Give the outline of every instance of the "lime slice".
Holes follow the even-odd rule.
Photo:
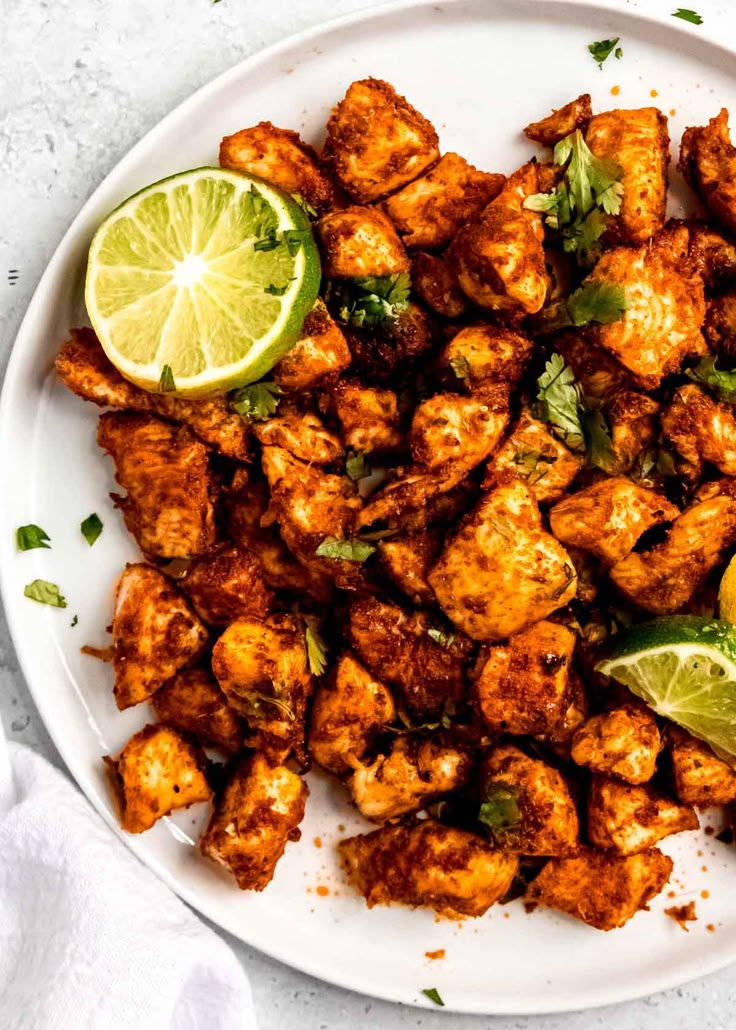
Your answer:
[[[125,201],[101,224],[90,246],[85,297],[90,320],[108,357],[126,378],[148,390],[173,387],[178,395],[197,397],[220,393],[260,378],[292,347],[317,296],[320,279],[320,260],[306,215],[292,197],[255,177],[219,168],[199,168],[154,183]]]
[[[720,618],[732,624],[736,624],[736,558],[732,558],[721,580],[718,597]]]
[[[736,755],[736,627],[726,622],[691,616],[670,616],[631,627],[612,637],[605,658],[596,665],[596,670],[624,684],[660,715],[675,722],[711,745],[719,754],[732,760]]]

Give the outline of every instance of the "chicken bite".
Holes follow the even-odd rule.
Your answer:
[[[492,454],[505,430],[508,419],[508,410],[495,410],[481,399],[452,393],[440,393],[422,402],[415,410],[410,431],[410,442],[412,457],[416,464],[435,471],[455,463],[460,463],[469,471]]]
[[[600,930],[611,930],[622,926],[662,890],[670,878],[673,867],[672,860],[655,847],[634,855],[626,856],[584,848],[575,856],[552,859],[530,885],[526,894],[526,900],[559,910]]]
[[[508,745],[495,748],[483,761],[479,775],[481,804],[479,818],[487,826],[496,846],[503,851],[534,856],[563,855],[576,850],[579,843],[579,822],[576,808],[567,783],[558,771],[543,761],[529,757],[516,747]]]
[[[176,427],[149,415],[126,413],[104,413],[99,420],[97,438],[99,445],[114,458],[116,481],[128,492],[126,497],[113,496],[123,513],[126,526],[146,555],[162,558],[190,558],[205,554],[215,546],[217,536],[212,498],[213,488],[206,449],[186,426]]]
[[[178,583],[203,621],[213,626],[226,625],[243,615],[266,616],[273,605],[273,594],[264,581],[263,567],[255,554],[236,545],[225,549],[213,556],[195,560],[191,563]]]
[[[396,393],[391,390],[364,385],[360,380],[344,378],[338,381],[330,391],[331,405],[341,425],[343,439],[347,447],[363,453],[395,451],[402,445],[402,436],[399,430],[398,400]]]
[[[718,359],[718,364],[729,368],[736,365],[736,290],[732,289],[714,297],[708,298],[706,302],[706,313],[703,332],[709,348]]]
[[[506,327],[480,322],[465,327],[455,334],[444,347],[438,359],[440,367],[448,373],[447,382],[457,385],[459,380],[474,396],[498,397],[498,386],[505,386],[508,393],[517,384],[525,371],[532,354],[533,342],[521,332]]]
[[[592,116],[591,95],[583,94],[560,108],[555,110],[547,117],[537,122],[533,122],[525,127],[524,133],[529,139],[551,148],[577,129],[585,129]]]
[[[563,720],[571,701],[570,678],[576,635],[564,625],[543,620],[509,637],[507,642],[482,650],[479,663],[480,668],[472,689],[474,702],[481,717],[493,732],[540,736],[554,734]]]
[[[432,347],[434,339],[433,326],[426,312],[417,304],[410,301],[405,308],[397,312],[393,318],[387,319],[375,327],[347,327],[346,333],[352,357],[354,371],[361,379],[378,384],[386,384],[394,381],[400,376],[407,377]]]
[[[456,153],[447,152],[430,171],[384,201],[382,205],[407,247],[438,248],[449,242],[461,226],[477,216],[502,190],[506,180],[504,175],[481,172]]]
[[[334,672],[327,680],[321,680],[315,694],[311,710],[308,742],[309,752],[319,765],[338,776],[350,773],[353,760],[361,760],[372,746],[377,735],[396,718],[396,710],[392,694],[384,684],[373,677],[351,652],[344,652],[338,660]]]
[[[427,906],[446,917],[481,916],[507,893],[518,871],[518,857],[498,851],[473,834],[429,820],[424,820],[410,825],[384,826],[368,834],[348,838],[340,843],[339,849],[350,883],[365,897],[368,907],[396,902],[414,907]]]
[[[341,457],[343,450],[340,438],[326,427],[320,417],[314,411],[300,411],[296,406],[281,403],[277,415],[253,426],[253,434],[263,446],[274,446],[283,448],[299,460],[321,466],[331,465]]]
[[[387,82],[372,77],[351,83],[344,98],[335,108],[328,122],[324,158],[330,165],[336,178],[347,193],[360,202],[367,203],[394,191],[415,179],[439,159],[438,137],[431,123]]]
[[[612,849],[625,856],[647,850],[660,840],[674,833],[698,829],[698,819],[692,807],[680,804],[650,786],[633,786],[605,776],[594,776],[591,781],[587,810],[589,839],[592,844],[603,849]]]
[[[174,729],[167,726],[149,725],[130,738],[116,759],[105,757],[114,791],[119,802],[121,827],[128,833],[140,833],[151,828],[157,820],[175,809],[210,800],[212,793],[206,778],[206,758],[199,749]]]
[[[380,541],[378,545],[379,559],[382,568],[393,582],[418,606],[436,606],[436,600],[427,580],[427,575],[439,552],[441,545],[441,535],[439,530],[431,529],[411,535],[403,535]]]
[[[317,155],[313,148],[302,141],[297,132],[276,127],[271,122],[263,121],[256,125],[239,131],[222,139],[219,154],[219,162],[221,167],[254,175],[292,195],[297,195],[318,212],[330,209],[334,199],[332,182],[320,167]]]
[[[620,390],[607,400],[603,407],[604,417],[610,429],[613,455],[608,471],[617,475],[625,474],[631,471],[640,456],[655,443],[658,431],[657,416],[660,410],[659,402],[645,394],[630,390]]]
[[[715,754],[708,744],[672,723],[666,730],[676,794],[683,804],[693,805],[700,809],[736,803],[736,769]]]
[[[411,279],[413,292],[433,311],[444,318],[460,318],[466,310],[466,300],[459,286],[454,268],[443,256],[419,251],[414,257],[412,262]]]
[[[118,581],[112,628],[113,664],[115,676],[114,693],[118,708],[122,710],[149,699],[175,673],[200,657],[208,643],[207,630],[171,581],[156,569],[144,564],[128,564]]]
[[[710,462],[725,475],[736,476],[736,420],[730,406],[712,399],[707,393],[695,384],[689,384],[677,388],[661,419],[662,433],[687,463],[698,465],[703,461]]]
[[[483,497],[474,510],[463,520],[427,578],[442,609],[456,626],[473,639],[497,641],[519,631],[568,603],[576,594],[576,575],[568,554],[554,538],[544,530],[540,512],[527,486],[518,481],[498,486]]]
[[[636,701],[631,701],[611,710],[591,717],[577,729],[573,737],[571,755],[574,762],[595,772],[608,774],[635,785],[646,783],[654,776],[658,756],[663,746],[660,732],[655,717],[646,706]]]
[[[304,391],[314,388],[327,378],[335,376],[350,365],[351,354],[342,331],[331,317],[323,301],[319,298],[306,317],[298,340],[273,368],[271,374],[277,385],[288,392]]]
[[[299,825],[303,819],[308,789],[303,780],[285,766],[273,764],[263,754],[255,753],[238,764],[216,805],[208,826],[200,841],[201,853],[216,862],[233,875],[240,889],[262,891],[273,879],[276,867],[289,841],[297,841],[300,837]]]
[[[322,217],[316,224],[323,264],[323,275],[329,278],[345,279],[388,276],[409,270],[410,262],[403,245],[388,217],[376,207],[351,206],[330,213]]]
[[[673,251],[679,251],[684,266],[701,275],[707,288],[720,290],[733,284],[736,279],[736,244],[725,236],[716,227],[694,219],[669,219],[663,232],[659,238],[667,241]]]
[[[688,182],[700,197],[713,216],[732,232],[736,232],[736,151],[731,142],[728,124],[729,115],[727,108],[722,108],[717,116],[709,121],[708,125],[703,127],[688,127],[684,132],[681,143],[679,168]]]
[[[553,503],[561,498],[584,466],[584,457],[571,451],[559,440],[550,433],[546,425],[533,417],[527,409],[523,409],[510,434],[494,454],[488,464],[483,482],[483,489],[491,489],[500,481],[508,478],[510,474],[524,482],[537,503]]]
[[[245,733],[245,728],[235,712],[230,708],[224,695],[208,670],[197,668],[180,671],[164,684],[153,697],[152,702],[159,721],[191,736],[204,746],[218,747],[233,753],[242,750]]]
[[[555,348],[573,370],[576,379],[580,384],[587,399],[597,401],[603,401],[620,391],[628,389],[635,385],[632,376],[617,359],[601,346],[596,346],[586,334],[587,328],[556,333],[554,339]]]

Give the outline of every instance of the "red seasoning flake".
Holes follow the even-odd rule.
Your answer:
[[[665,909],[665,914],[669,916],[675,920],[685,932],[689,932],[689,928],[685,923],[698,920],[695,910],[695,900],[688,903],[680,906],[675,906]]]
[[[425,955],[428,959],[433,960],[443,959],[446,953],[444,948],[443,948],[432,951],[426,951]]]
[[[329,896],[330,891],[327,887],[323,885],[319,885],[316,889],[317,895],[321,897],[325,897]]]
[[[707,924],[706,928],[708,932],[714,932],[715,928],[714,924],[708,923],[710,924]]]

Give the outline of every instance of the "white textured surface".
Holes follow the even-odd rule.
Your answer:
[[[123,153],[178,102],[213,76],[264,45],[323,18],[364,7],[365,0],[185,0],[127,0],[124,4],[95,0],[0,0],[0,38],[3,42],[0,88],[2,119],[0,126],[0,290],[0,374],[4,368],[14,334],[41,272],[74,213]],[[262,1030],[340,1030],[348,1026],[365,1030],[448,1027],[503,1030],[584,1030],[601,1027],[721,1030],[733,1026],[734,969],[652,998],[609,1009],[537,1019],[451,1017],[392,1006],[335,989],[286,968],[237,943],[231,942],[250,973]],[[4,623],[0,620],[0,714],[9,737],[27,742],[58,761],[22,681]],[[736,38],[736,18],[726,3],[702,0],[695,3],[706,23],[694,31],[715,39]],[[644,0],[626,5],[667,12],[678,6],[665,0]],[[11,286],[9,270],[17,270],[18,278]]]

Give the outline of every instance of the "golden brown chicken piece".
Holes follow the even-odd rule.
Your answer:
[[[584,466],[584,456],[573,453],[560,441],[550,433],[545,424],[533,418],[527,409],[523,409],[510,434],[489,461],[483,482],[483,489],[492,489],[501,479],[508,479],[509,473],[525,482],[530,492],[538,503],[553,503],[561,498]]]
[[[311,710],[308,742],[310,754],[319,765],[338,776],[348,773],[352,769],[351,760],[361,760],[372,746],[377,735],[396,718],[396,709],[390,690],[382,683],[374,678],[351,652],[344,652],[338,660],[334,672],[329,678],[321,680],[316,691]]]
[[[722,108],[718,115],[710,120],[706,127],[688,127],[684,132],[681,143],[679,168],[688,182],[700,197],[713,216],[732,232],[736,232],[736,151],[731,142],[728,124],[729,115],[727,108]]]
[[[356,759],[351,763],[354,771],[346,783],[352,798],[359,811],[365,818],[380,822],[391,820],[415,811],[445,794],[464,786],[470,779],[473,763],[467,752],[433,739],[402,736],[396,739],[387,755],[379,755],[369,764]]]
[[[190,564],[178,583],[203,621],[214,626],[224,626],[244,615],[266,616],[272,608],[274,600],[272,591],[265,585],[263,567],[255,554],[238,546],[231,546],[210,557],[195,560]]]
[[[504,175],[481,172],[456,153],[447,152],[430,171],[384,201],[382,205],[408,247],[438,248],[449,242],[461,226],[477,216],[502,190],[506,180]]]
[[[343,450],[340,438],[326,427],[320,417],[314,411],[300,411],[294,406],[282,403],[275,416],[253,426],[253,434],[263,446],[274,446],[283,448],[299,460],[321,466],[331,465],[341,457]]]
[[[368,386],[355,379],[342,378],[330,390],[331,405],[341,425],[343,439],[346,447],[364,453],[394,451],[402,445],[402,436],[399,430],[399,419],[397,395],[391,390]]]
[[[529,757],[516,747],[507,745],[493,749],[482,763],[479,775],[481,804],[480,818],[488,828],[497,847],[504,851],[533,856],[563,855],[575,851],[579,844],[579,822],[576,808],[567,783],[558,771],[543,761]]]
[[[193,803],[209,801],[212,795],[206,776],[206,759],[201,750],[172,728],[165,726],[149,725],[130,738],[116,759],[105,757],[114,791],[120,805],[120,824],[127,833],[141,833],[153,826],[155,822],[175,809],[187,807]]]
[[[389,384],[399,375],[409,373],[430,350],[434,341],[432,322],[426,312],[417,304],[410,301],[405,309],[399,311],[395,318],[385,321],[378,327],[359,328],[349,327],[345,330],[352,357],[352,370],[362,379],[374,384]]]
[[[323,275],[329,278],[348,278],[381,277],[408,271],[411,265],[404,247],[388,217],[379,208],[371,207],[351,206],[328,213],[315,224],[320,245]]]
[[[611,580],[622,595],[646,611],[659,615],[677,612],[690,600],[712,569],[722,561],[727,551],[736,541],[736,499],[732,496],[733,488],[729,480],[708,483],[699,491],[693,501],[674,521],[664,541],[645,553],[632,553],[611,568]]]
[[[174,674],[200,657],[208,643],[207,631],[186,600],[169,579],[156,569],[144,564],[128,564],[118,581],[112,627],[113,665],[115,674],[114,694],[118,708],[122,710],[147,700]]]
[[[299,759],[303,758],[306,709],[314,687],[307,660],[304,624],[297,616],[272,614],[266,621],[253,617],[242,618],[230,624],[217,641],[212,652],[212,670],[231,707],[247,720],[252,734],[246,743],[264,752],[272,759],[282,762],[293,750]]]
[[[529,139],[551,148],[578,128],[584,130],[592,116],[591,95],[583,94],[560,108],[555,110],[547,117],[537,122],[533,122],[525,127],[524,133]]]
[[[523,207],[525,199],[538,191],[537,170],[530,162],[509,178],[502,192],[489,204],[480,217],[459,230],[448,250],[448,255],[454,263],[460,287],[471,302],[481,307],[508,317],[517,317],[537,313],[544,304],[549,284],[543,247],[544,229],[541,215]]]
[[[706,313],[703,332],[709,348],[716,357],[719,367],[730,369],[736,365],[736,290],[731,289],[715,297],[708,298],[706,302]]]
[[[626,856],[584,848],[575,856],[552,859],[530,885],[526,894],[527,901],[553,908],[601,930],[611,930],[622,926],[660,892],[669,880],[673,866],[672,860],[655,847],[635,855]]]
[[[633,381],[631,374],[610,354],[601,346],[594,345],[582,329],[555,333],[554,346],[574,372],[575,377],[582,387],[585,396],[593,400],[604,400],[619,391],[631,388]]]
[[[469,471],[493,453],[507,425],[508,413],[507,409],[495,410],[481,399],[454,393],[440,393],[422,402],[415,410],[409,434],[412,458],[416,464],[433,471],[438,471],[459,462]]]
[[[576,575],[568,554],[554,538],[544,530],[539,510],[528,488],[520,480],[499,486],[482,497],[476,508],[463,520],[429,575],[429,582],[443,611],[456,626],[473,639],[495,641],[506,638],[568,603],[576,594]]]
[[[439,364],[447,374],[447,384],[461,382],[475,396],[498,397],[498,386],[505,386],[507,392],[511,390],[521,378],[532,355],[533,345],[531,340],[521,332],[488,323],[476,323],[463,328],[451,338],[440,353]]]
[[[414,466],[395,470],[396,478],[392,478],[371,496],[356,520],[356,525],[360,528],[386,523],[390,529],[416,531],[440,522],[444,522],[466,510],[468,498],[474,495],[465,481],[467,473],[465,465],[459,462],[448,468],[433,472]]]
[[[655,717],[643,703],[633,700],[611,710],[591,717],[574,733],[571,755],[574,762],[595,772],[608,774],[635,785],[646,783],[652,778],[656,769],[657,758],[663,746],[660,732]]]
[[[689,384],[677,388],[661,419],[661,425],[664,436],[687,462],[697,465],[704,461],[710,462],[725,475],[736,476],[736,419],[730,406],[712,399],[707,393],[695,384]]]
[[[408,709],[419,720],[440,714],[446,701],[459,701],[465,693],[464,669],[470,652],[469,641],[451,634],[442,634],[439,640],[428,632],[434,628],[432,621],[420,612],[407,613],[396,605],[365,597],[351,605],[347,632],[355,651],[372,673],[383,681],[397,686],[401,691]]]
[[[612,565],[626,557],[644,532],[662,522],[675,520],[680,511],[664,497],[625,478],[611,476],[565,497],[549,511],[550,528],[554,536],[564,544],[576,546],[593,554],[607,565]]]
[[[296,842],[300,837],[299,824],[303,819],[308,789],[303,779],[283,765],[273,765],[263,754],[255,753],[239,763],[218,801],[208,826],[200,841],[200,848],[203,854],[219,864],[234,876],[240,889],[262,891],[273,879],[276,867],[289,841]]]
[[[708,744],[671,723],[667,728],[667,739],[671,760],[676,794],[682,803],[700,808],[736,803],[736,769],[715,754]]]
[[[593,776],[591,783],[587,808],[589,841],[601,849],[612,849],[625,856],[644,851],[671,834],[699,829],[698,819],[692,807],[680,804],[650,786],[633,786],[605,776]]]
[[[497,851],[473,834],[428,820],[410,825],[384,826],[368,834],[342,840],[339,849],[350,883],[365,897],[368,907],[396,902],[412,906],[427,906],[446,917],[481,916],[507,893],[518,870],[517,856]]]
[[[410,535],[403,535],[380,541],[378,545],[379,559],[382,568],[393,582],[418,606],[436,606],[436,600],[427,580],[427,575],[439,552],[441,545],[441,532],[435,528]]]
[[[509,637],[507,642],[484,649],[479,657],[478,675],[472,689],[473,700],[482,718],[493,732],[540,736],[554,734],[564,719],[571,700],[570,674],[576,635],[563,625],[543,620]]]
[[[207,451],[186,426],[176,427],[151,416],[127,413],[104,413],[99,420],[97,438],[98,444],[114,458],[116,481],[128,492],[126,497],[112,495],[123,513],[126,526],[146,555],[162,558],[190,558],[205,554],[215,546],[217,534],[212,501],[213,485],[209,467]]]
[[[665,242],[672,252],[677,253],[683,268],[701,275],[707,288],[720,290],[732,284],[736,279],[736,244],[721,233],[717,228],[694,219],[669,219],[658,239]]]
[[[230,409],[226,398],[220,397],[192,401],[177,397],[169,393],[150,393],[125,380],[107,358],[93,330],[87,328],[71,329],[70,339],[64,343],[55,360],[57,374],[64,384],[77,395],[100,406],[129,409],[133,411],[156,414],[170,421],[186,424],[198,438],[227,457],[246,462],[250,460],[249,428],[240,416]]]
[[[615,458],[608,471],[618,475],[625,474],[631,471],[640,455],[655,443],[658,431],[657,416],[660,410],[660,405],[654,398],[632,390],[621,390],[614,394],[603,406],[604,416],[609,426],[611,434],[612,448]]]
[[[466,311],[466,300],[459,286],[454,268],[442,255],[419,252],[413,257],[411,275],[412,290],[433,312],[446,318],[460,318]]]
[[[343,99],[335,108],[327,124],[327,138],[323,157],[330,165],[337,180],[348,193],[361,203],[367,203],[394,191],[415,179],[439,159],[438,137],[432,125],[387,82],[373,78],[352,82]]]
[[[589,148],[597,157],[615,162],[623,169],[623,194],[620,213],[612,218],[606,235],[611,242],[636,245],[644,243],[664,227],[667,190],[667,170],[670,158],[667,118],[655,106],[634,110],[612,110],[593,116],[588,123],[585,138]]]
[[[334,377],[350,365],[351,354],[342,331],[331,317],[323,301],[319,298],[305,320],[298,340],[273,368],[271,374],[275,382],[285,391],[294,392],[312,389],[328,377]]]
[[[317,155],[313,148],[301,140],[297,132],[276,127],[269,121],[262,121],[256,125],[239,131],[222,139],[219,154],[219,162],[221,167],[258,176],[267,182],[293,195],[297,195],[318,212],[329,209],[334,199],[332,182],[320,167]]]
[[[180,671],[163,685],[153,697],[152,702],[159,721],[195,738],[202,745],[220,748],[233,753],[240,751],[243,747],[245,728],[238,716],[229,706],[224,695],[208,670],[198,668]]]
[[[701,332],[705,314],[703,281],[699,276],[681,276],[664,249],[642,246],[637,249],[615,248],[603,254],[591,275],[585,280],[586,284],[601,282],[621,285],[625,290],[627,307],[622,320],[605,325],[589,325],[583,334],[589,341],[608,350],[632,375],[643,389],[655,389],[664,375],[678,370],[685,357],[704,353],[705,347]]]

